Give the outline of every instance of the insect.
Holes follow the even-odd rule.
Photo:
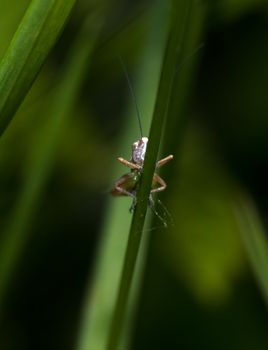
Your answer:
[[[135,209],[136,201],[136,188],[141,176],[148,141],[148,137],[142,137],[132,144],[132,157],[130,161],[127,160],[121,157],[118,157],[117,160],[124,165],[131,169],[130,173],[125,174],[116,181],[113,189],[112,190],[112,195],[117,196],[129,196],[133,198],[133,204],[131,210]],[[153,178],[152,185],[151,194],[165,190],[166,186],[167,186],[164,180],[156,173],[154,173]],[[156,170],[174,158],[170,155],[156,162]]]
[[[135,94],[129,77],[125,65],[120,57],[121,64],[123,68],[133,100],[135,104],[139,125],[140,130],[141,138],[136,141],[132,144],[132,155],[130,161],[127,160],[121,157],[116,158],[118,161],[130,169],[130,172],[120,177],[115,183],[113,188],[111,192],[113,196],[127,196],[132,197],[133,201],[130,211],[133,211],[136,205],[137,200],[136,195],[136,190],[142,173],[148,140],[148,138],[143,136],[143,133],[141,123],[141,118]],[[167,186],[165,181],[156,173],[154,173],[152,183],[150,194],[149,202],[152,207],[153,203],[152,194],[154,193],[163,191]],[[173,159],[173,155],[170,155],[156,162],[156,170],[168,162]]]

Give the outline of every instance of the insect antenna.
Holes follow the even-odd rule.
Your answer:
[[[179,72],[184,65],[194,56],[204,47],[204,43],[202,43],[198,45],[194,50],[184,57],[184,58],[180,64],[176,67],[175,71],[175,75]]]
[[[133,86],[125,64],[121,56],[122,55],[118,55],[123,71],[126,78],[129,89],[134,103],[137,115],[139,126],[141,137],[142,138],[144,134],[143,133],[142,125],[141,120],[141,116],[138,105],[137,100],[137,98],[134,91]]]

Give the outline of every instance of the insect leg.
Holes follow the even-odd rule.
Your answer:
[[[166,206],[158,199],[157,198],[157,203],[160,205],[163,210],[164,218],[165,221],[169,223],[167,224],[170,225],[174,227],[175,226],[173,218],[171,214],[168,210]]]
[[[155,173],[153,177],[153,181],[158,184],[160,184],[160,186],[151,190],[151,193],[161,192],[161,191],[165,190],[165,189],[167,186],[165,182],[159,175]]]
[[[166,186],[167,186],[165,182],[158,174],[154,174],[153,179],[154,182],[161,185],[161,186],[151,190],[149,198],[149,205],[154,214],[157,216],[164,225],[166,227],[167,227],[167,223],[165,219],[160,215],[156,209],[154,201],[152,195],[152,193],[159,192],[165,190]]]
[[[115,182],[114,190],[118,192],[120,193],[118,194],[129,196],[133,198],[137,197],[131,192],[127,190],[123,187],[127,180],[128,176],[129,175],[125,175],[123,176]]]
[[[134,208],[135,209],[137,201],[136,197],[136,193],[133,189],[131,192],[126,189],[125,187],[127,182],[131,179],[131,173],[128,174],[124,175],[115,182],[115,185],[113,191],[112,189],[112,194],[116,196],[119,195],[128,196],[132,198],[133,200],[132,204],[130,208],[130,212],[133,212]]]
[[[152,211],[159,219],[163,224],[165,228],[166,227],[168,226],[166,221],[159,213],[156,209],[154,200],[151,194],[150,193],[149,200],[149,206]]]
[[[132,162],[128,161],[121,157],[118,157],[117,159],[118,161],[126,166],[131,169],[140,170],[142,167],[139,165]]]
[[[173,159],[173,155],[170,155],[160,160],[156,163],[156,168],[158,168],[162,166],[168,162]]]

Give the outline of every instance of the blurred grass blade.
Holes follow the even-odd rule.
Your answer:
[[[166,120],[167,112],[174,78],[177,66],[181,63],[182,58],[182,52],[180,49],[183,45],[185,38],[186,29],[190,24],[192,1],[176,1],[172,1],[171,16],[171,24],[165,52],[157,95],[149,137],[149,141],[144,164],[144,171],[142,175],[140,185],[137,191],[137,205],[134,212],[127,245],[124,263],[111,327],[111,331],[109,336],[107,349],[112,350],[117,350],[120,342],[121,333],[126,313],[126,309],[137,258],[147,209],[149,195],[154,171],[164,124]]]
[[[192,8],[191,19],[191,25],[187,27],[185,35],[188,40],[184,40],[183,45],[181,49],[183,53],[183,58],[177,67],[172,92],[169,109],[168,122],[165,127],[163,151],[164,154],[168,154],[172,151],[174,158],[180,154],[181,150],[179,146],[183,137],[184,128],[185,122],[189,113],[186,109],[189,105],[188,101],[191,94],[192,88],[195,82],[195,75],[200,57],[202,55],[203,43],[202,41],[205,28],[207,12],[207,6],[201,1],[195,1]],[[170,166],[162,169],[162,174],[168,171],[172,174],[172,169],[176,166],[176,162],[171,162]],[[162,194],[165,197],[169,197],[169,190]]]
[[[65,23],[73,7],[75,0],[32,0],[32,1],[22,21],[17,30],[11,43],[0,64],[0,137],[6,128],[26,95],[41,67],[52,48],[62,30]]]
[[[268,245],[267,236],[256,208],[254,204],[250,198],[243,194],[244,195],[240,195],[239,200],[235,207],[237,216],[240,226],[240,230],[242,239],[244,243],[245,249],[250,263],[255,276],[267,305],[268,307]]]
[[[79,33],[76,41],[70,51],[70,56],[62,73],[62,77],[58,89],[55,93],[52,107],[46,123],[39,137],[39,142],[34,148],[33,158],[27,179],[22,192],[19,197],[14,211],[11,215],[0,249],[0,306],[2,302],[10,279],[19,257],[24,247],[29,231],[29,225],[33,217],[37,202],[41,194],[43,186],[48,175],[55,156],[60,139],[64,132],[66,124],[76,101],[81,84],[84,80],[84,75],[89,63],[90,56],[95,43],[98,32],[98,27],[95,23],[91,24],[92,17],[86,20]]]

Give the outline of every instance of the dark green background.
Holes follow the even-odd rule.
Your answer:
[[[195,61],[195,68],[183,110],[183,122],[169,152],[177,154],[173,164],[164,174],[169,187],[163,200],[171,213],[176,226],[168,230],[152,230],[151,242],[135,324],[132,349],[142,350],[155,349],[266,349],[268,345],[268,319],[267,310],[250,269],[232,210],[233,187],[240,186],[245,188],[255,200],[263,222],[267,224],[268,126],[268,9],[265,1],[219,0],[204,2],[205,13],[197,51],[185,58],[187,62]],[[116,156],[130,157],[130,153],[118,154],[118,140],[129,123],[136,125],[135,134],[139,137],[138,124],[124,112],[130,95],[117,57],[121,53],[134,81],[138,75],[137,69],[144,52],[148,33],[151,29],[151,15],[156,5],[154,1],[118,1],[101,15],[106,16],[87,71],[83,78],[80,94],[65,130],[40,198],[37,202],[31,218],[29,238],[10,281],[8,291],[0,317],[0,348],[4,350],[15,349],[74,349],[79,329],[83,302],[108,206],[109,191],[115,179],[113,168],[121,168],[116,162]],[[79,0],[63,33],[49,57],[29,95],[0,141],[0,233],[2,239],[12,217],[12,211],[28,175],[33,153],[49,114],[49,107],[60,81],[62,69],[85,15],[106,6],[109,1]],[[14,33],[29,1],[2,0],[0,6],[0,55],[2,56]],[[130,201],[126,200],[126,208],[121,217],[129,216]],[[126,146],[129,152],[134,140],[129,139]],[[143,72],[145,79],[150,82],[150,73]],[[92,16],[92,21],[97,23],[101,18]],[[177,73],[181,75],[186,67],[182,66]],[[154,62],[155,56],[145,58]],[[160,226],[156,219],[153,226]],[[152,40],[160,40],[157,35]]]

